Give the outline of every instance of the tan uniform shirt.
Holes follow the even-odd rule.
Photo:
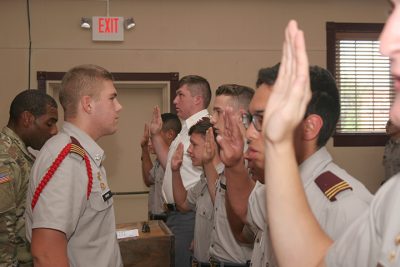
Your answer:
[[[72,124],[65,122],[61,132],[49,140],[40,151],[31,173],[31,179],[28,191],[26,215],[27,237],[31,241],[32,229],[39,228],[49,228],[64,232],[68,241],[67,248],[68,257],[70,266],[87,266],[106,267],[123,266],[116,236],[113,203],[113,199],[104,200],[103,195],[109,190],[105,170],[102,164],[104,157],[104,152],[93,139]],[[31,208],[32,197],[40,181],[59,153],[70,140],[70,136],[75,137],[83,147],[89,157],[93,175],[93,184],[89,200],[87,198],[88,177],[85,162],[82,157],[74,153],[68,154],[42,192],[33,212]]]
[[[206,177],[202,173],[200,180],[194,187],[190,188],[187,192],[187,201],[192,210],[196,212],[194,234],[194,257],[199,261],[204,262],[208,262],[209,258],[210,236],[212,227],[213,211],[213,206],[210,195],[208,190]]]
[[[149,179],[152,184],[150,187],[148,201],[148,211],[154,214],[160,214],[164,212],[164,208],[163,203],[164,203],[162,195],[162,186],[164,174],[164,170],[157,159],[154,161],[153,168],[150,170],[149,175]]]
[[[4,265],[9,266],[16,265],[17,263],[21,266],[32,266],[33,264],[30,253],[29,244],[26,240],[25,235],[25,222],[24,217],[26,196],[29,180],[29,173],[34,161],[34,156],[30,154],[22,140],[8,127],[4,127],[0,134],[0,266]]]
[[[304,162],[300,166],[300,173],[307,198],[314,215],[324,231],[334,240],[341,236],[352,223],[368,209],[369,204],[372,200],[372,196],[365,186],[334,163],[328,151],[323,147],[316,152]],[[253,255],[253,259],[262,259],[262,263],[254,262],[252,266],[277,266],[272,250],[269,237],[268,230],[265,232],[266,226],[265,221],[265,186],[258,183],[251,194],[249,200],[248,222],[256,226],[265,233],[264,243],[260,243],[261,246],[265,246],[265,249],[255,250],[260,252],[267,251],[267,253],[264,257],[259,255]],[[336,201],[330,201],[316,184],[314,180],[326,171],[330,171],[352,186],[352,190],[346,190],[336,194]]]
[[[387,267],[396,266],[400,266],[400,215],[399,211],[400,203],[400,174],[397,174],[380,188],[376,194],[368,210],[354,222],[336,242],[331,247],[325,260],[326,265],[330,267],[338,266],[365,267],[375,267],[379,265]]]
[[[221,174],[217,182],[216,195],[214,205],[214,219],[213,228],[211,236],[210,256],[221,262],[225,262],[245,264],[251,257],[253,246],[248,244],[240,244],[235,238],[230,228],[225,205],[225,197],[226,189],[223,188],[226,186],[224,174]]]

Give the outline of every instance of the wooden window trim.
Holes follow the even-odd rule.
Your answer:
[[[383,23],[344,23],[326,22],[326,28],[327,64],[327,68],[334,76],[336,72],[335,59],[335,43],[336,39],[335,36],[337,32],[350,33],[357,33],[361,32],[366,33],[382,32],[384,25]],[[356,147],[365,146],[384,146],[388,139],[387,135],[384,133],[365,133],[349,134],[335,133],[333,136],[334,146],[343,147],[347,147],[352,146]]]

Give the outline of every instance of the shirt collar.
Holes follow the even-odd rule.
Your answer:
[[[198,122],[201,118],[209,116],[208,111],[205,109],[202,110],[196,113],[187,119],[185,120],[185,124],[187,128],[188,129],[189,129]]]
[[[2,132],[10,138],[14,144],[16,144],[23,153],[33,160],[35,160],[35,156],[30,153],[27,148],[25,144],[22,140],[13,130],[6,126],[4,128],[3,126]]]
[[[97,166],[100,166],[102,162],[105,158],[104,151],[88,134],[77,127],[73,124],[68,122],[64,122],[62,130],[66,132],[69,135],[74,137],[79,141],[81,145],[88,154],[90,158],[94,161]]]
[[[299,167],[301,178],[304,185],[308,184],[310,181],[314,180],[315,176],[321,172],[331,161],[332,163],[332,158],[328,151],[327,151],[326,147],[322,147],[303,162]]]

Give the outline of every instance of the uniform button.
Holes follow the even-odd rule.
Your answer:
[[[215,210],[216,211],[219,209],[216,207]]]
[[[212,249],[214,246],[214,244],[211,244]]]
[[[266,265],[266,267],[269,267],[269,262],[267,262]]]
[[[400,234],[396,236],[395,241],[396,246],[399,246],[400,244]]]
[[[257,237],[256,242],[259,243],[260,241],[259,237],[258,239]]]
[[[97,161],[101,160],[101,156],[98,154],[95,155],[95,160]]]
[[[390,262],[394,262],[395,258],[396,258],[396,254],[395,251],[391,251],[389,255],[389,257],[388,257]]]
[[[203,196],[204,194],[202,192],[200,196]]]
[[[205,215],[205,211],[203,211],[203,215]]]
[[[213,226],[214,231],[215,230],[215,226]]]

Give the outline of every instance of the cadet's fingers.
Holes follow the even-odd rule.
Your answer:
[[[240,123],[242,123],[240,119],[239,121],[238,115],[231,114],[230,118],[232,125],[232,135],[235,141],[236,140],[241,140],[243,137],[240,131]]]
[[[225,108],[223,117],[224,119],[224,135],[226,135],[226,137],[231,137],[232,135],[232,129],[233,125],[232,120],[232,108],[230,107],[226,107],[228,108]]]
[[[208,136],[210,145],[213,147],[215,146],[215,139],[213,129],[211,126],[207,131]]]
[[[183,153],[184,147],[182,143],[179,143],[177,149],[178,152],[181,157],[183,156]]]

